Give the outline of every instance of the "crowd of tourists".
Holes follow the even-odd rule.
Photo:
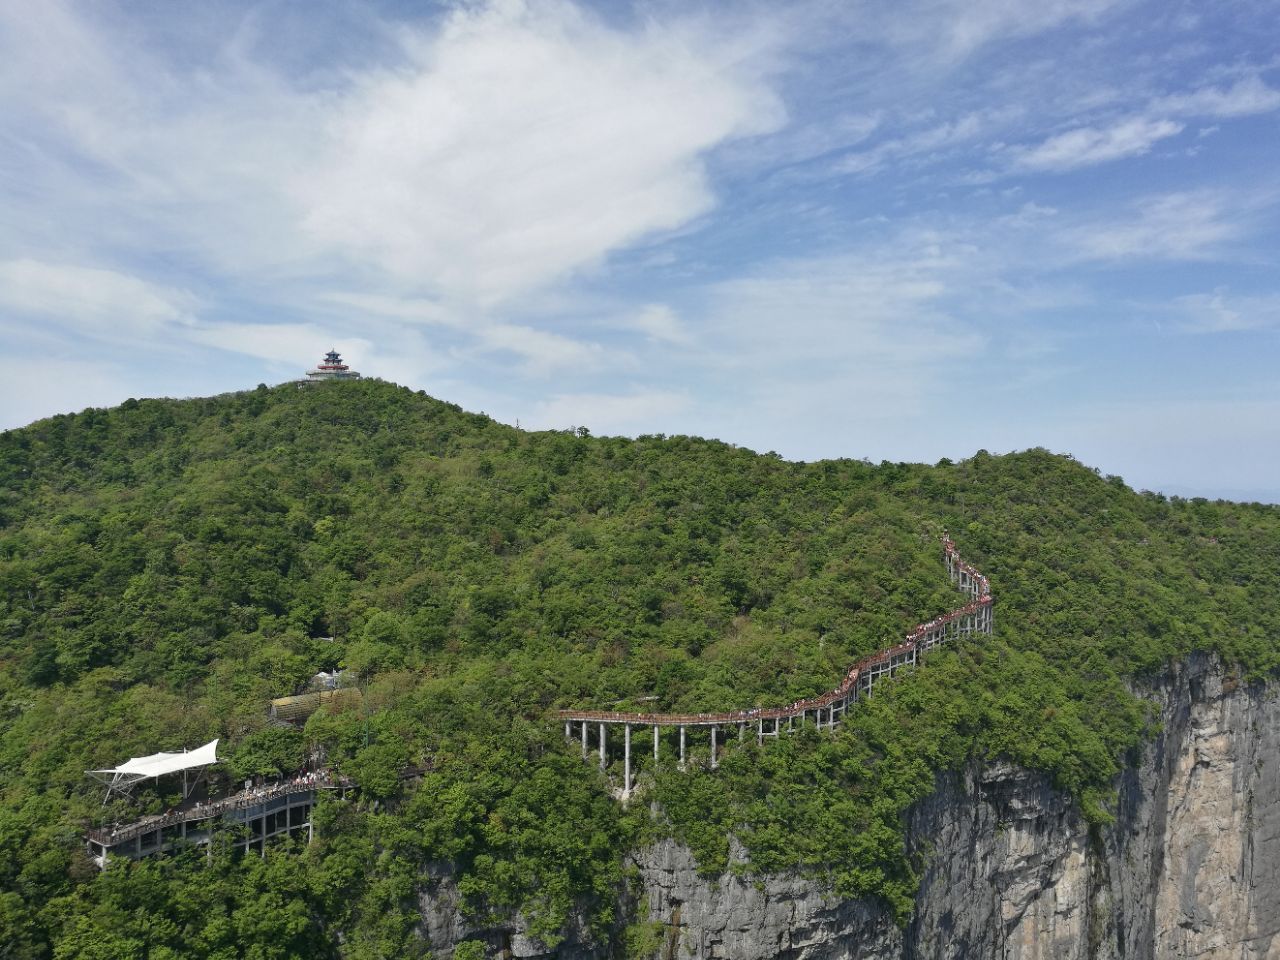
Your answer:
[[[268,781],[246,780],[244,789],[230,796],[216,800],[197,801],[189,806],[173,808],[162,814],[149,815],[124,826],[113,824],[109,830],[95,831],[108,846],[132,837],[186,821],[207,819],[233,809],[245,809],[284,795],[319,788],[327,788],[344,785],[349,782],[327,770],[301,772],[290,778]]]

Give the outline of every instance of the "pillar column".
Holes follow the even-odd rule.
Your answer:
[[[763,719],[761,718],[757,720],[758,730],[758,745],[763,745]]]
[[[655,724],[652,728],[653,734],[653,751],[655,766],[656,766],[659,760],[659,745],[660,741],[659,732],[659,726]]]
[[[679,764],[682,770],[685,766],[686,754],[686,728],[682,723],[679,728],[679,739],[680,743],[679,758]]]
[[[711,766],[714,770],[717,765],[717,730],[714,724],[710,728],[711,754]]]
[[[629,797],[631,790],[631,724],[624,724],[624,798]]]
[[[585,720],[581,722],[581,730],[582,758],[585,762],[588,756],[588,726]]]
[[[603,722],[599,724],[599,744],[600,748],[599,755],[599,764],[601,771],[605,770],[607,762],[606,755],[607,739],[606,726]]]

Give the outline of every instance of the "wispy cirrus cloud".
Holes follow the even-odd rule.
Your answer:
[[[1209,293],[1190,294],[1176,297],[1163,306],[1163,312],[1172,317],[1178,329],[1188,333],[1203,334],[1234,333],[1280,329],[1280,294],[1257,296],[1231,294],[1227,289],[1219,289]]]
[[[1161,96],[1148,103],[1143,112],[1098,124],[1082,125],[1051,136],[1034,146],[1016,148],[1010,151],[1013,169],[1027,171],[1062,172],[1146,154],[1157,144],[1182,132],[1186,126],[1179,118],[1201,118],[1226,119],[1270,112],[1280,108],[1280,91],[1270,87],[1257,75],[1250,75],[1227,87],[1204,86],[1190,91]]]
[[[1280,90],[1269,86],[1258,74],[1250,74],[1227,86],[1204,86],[1188,92],[1172,94],[1155,99],[1150,108],[1152,112],[1180,116],[1227,118],[1246,116],[1270,112],[1280,109]]]
[[[625,329],[631,329],[643,334],[653,341],[682,346],[690,346],[695,340],[689,328],[669,305],[658,303],[649,303],[623,318],[620,325]]]
[[[1198,190],[1151,195],[1139,198],[1120,214],[1095,215],[1064,226],[1062,237],[1068,251],[1066,262],[1072,255],[1084,260],[1120,261],[1134,259],[1181,261],[1210,259],[1221,255],[1226,245],[1249,236],[1260,213],[1274,204],[1275,200],[1250,191]]]
[[[1105,127],[1080,127],[1053,136],[1036,146],[1015,152],[1014,167],[1024,170],[1060,172],[1147,153],[1157,142],[1182,132],[1183,125],[1172,120],[1131,117]]]
[[[126,331],[134,335],[154,333],[168,325],[192,323],[200,301],[192,293],[145,281],[132,275],[112,270],[24,258],[0,261],[0,306],[12,312],[38,317],[82,334],[99,338],[116,338]]]

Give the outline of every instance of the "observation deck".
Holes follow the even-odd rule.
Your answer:
[[[324,360],[313,369],[307,372],[304,379],[298,381],[300,386],[338,380],[361,380],[361,375],[342,362],[340,355],[336,350],[330,350],[325,355]]]
[[[273,838],[305,832],[309,841],[313,836],[312,811],[320,791],[329,790],[343,793],[353,785],[349,779],[322,770],[264,786],[249,788],[220,800],[187,804],[163,814],[143,818],[131,823],[85,831],[90,855],[100,868],[106,869],[108,854],[135,860],[187,846],[210,846],[217,828],[242,827],[243,831],[231,841],[236,849],[264,853],[267,841]]]

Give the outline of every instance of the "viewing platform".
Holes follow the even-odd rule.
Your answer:
[[[308,841],[313,837],[312,813],[320,790],[344,792],[352,786],[349,780],[325,770],[259,787],[252,787],[220,800],[186,803],[174,810],[121,825],[87,830],[86,835],[90,856],[104,870],[110,855],[134,860],[178,849],[185,845],[206,846],[211,844],[218,828],[242,826],[245,830],[232,841],[237,850],[264,853],[267,841],[276,837],[306,833]]]
[[[324,360],[313,369],[307,372],[304,378],[298,381],[300,386],[338,380],[361,380],[361,374],[351,369],[342,362],[340,355],[337,351],[331,350],[326,353]]]

